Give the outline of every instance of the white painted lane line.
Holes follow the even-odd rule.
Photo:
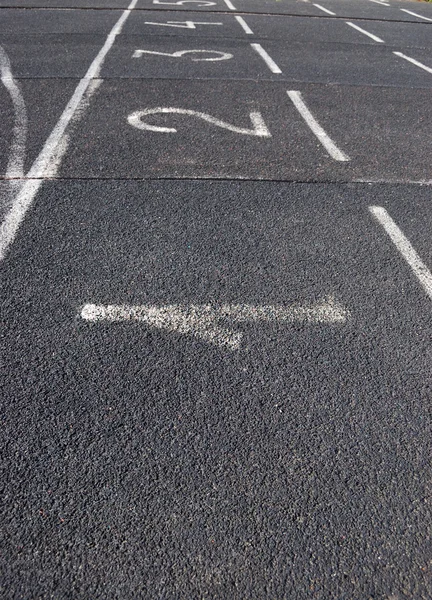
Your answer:
[[[308,126],[324,147],[332,158],[337,161],[348,161],[351,159],[339,149],[316,120],[304,102],[299,91],[287,91],[288,95]]]
[[[314,6],[323,11],[329,14],[329,15],[336,16],[336,13],[335,13],[320,5],[315,3]]]
[[[408,61],[417,66],[430,73],[432,73],[432,68],[427,66],[412,58],[407,56],[400,52],[392,52],[397,56],[403,58]]]
[[[351,22],[346,22],[348,25],[367,36],[375,41],[380,43],[384,43],[384,40],[368,32],[355,24]]]
[[[3,260],[9,246],[13,241],[18,230],[39,189],[43,182],[52,161],[58,157],[57,149],[61,143],[69,123],[78,109],[82,104],[82,100],[93,80],[98,77],[104,61],[116,38],[120,34],[124,24],[135,7],[137,0],[132,0],[128,8],[122,14],[110,32],[103,46],[91,64],[85,76],[80,81],[72,97],[68,103],[60,118],[33,164],[27,176],[28,180],[23,185],[15,198],[0,227],[0,261]]]
[[[225,3],[229,9],[235,11],[236,9],[235,7],[230,0],[224,0]]]
[[[259,54],[266,64],[272,73],[281,74],[282,72],[278,66],[269,55],[262,47],[259,43],[250,43],[251,47]]]
[[[23,96],[19,85],[12,74],[10,61],[4,49],[0,45],[0,79],[10,96],[14,111],[14,117],[13,136],[5,176],[7,179],[20,178],[24,177],[24,165],[26,144],[27,132],[27,112]]]
[[[409,265],[427,294],[432,300],[432,274],[428,268],[423,262],[409,241],[387,212],[385,208],[378,206],[370,206],[369,211],[382,226],[391,239],[400,253]]]
[[[241,16],[235,16],[235,18],[241,26],[246,34],[253,34],[253,32],[245,21]]]
[[[432,18],[425,17],[423,16],[413,12],[406,9],[399,9],[402,11],[407,13],[411,15],[427,21],[432,22]]]
[[[390,7],[390,4],[383,2],[379,0],[368,0],[370,1],[383,6]]]
[[[233,324],[246,323],[290,323],[299,322],[313,324],[324,324],[345,323],[349,316],[349,312],[331,296],[318,302],[309,304],[294,304],[290,306],[278,306],[264,305],[260,306],[242,305],[224,305],[217,307],[206,305],[133,306],[123,305],[104,305],[86,304],[81,311],[81,317],[85,320],[93,322],[107,321],[112,322],[139,322],[155,328],[190,335],[220,347],[232,350],[239,350],[243,334],[226,327],[227,321]]]

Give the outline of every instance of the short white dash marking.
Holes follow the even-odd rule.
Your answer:
[[[397,56],[403,58],[408,61],[417,66],[430,73],[432,73],[432,68],[427,66],[412,58],[407,56],[400,52],[392,52]]]
[[[283,73],[278,66],[264,49],[263,49],[261,45],[257,43],[251,43],[251,47],[259,54],[266,64],[272,73],[279,74]]]
[[[44,180],[45,174],[51,163],[58,156],[57,149],[62,140],[67,128],[77,109],[81,106],[81,102],[93,79],[97,78],[103,65],[105,58],[121,31],[125,22],[135,7],[137,0],[132,0],[128,8],[124,10],[109,34],[103,46],[91,64],[86,74],[80,81],[61,116],[36,159],[27,175],[27,179],[16,196],[0,227],[0,261],[4,259],[8,247],[12,243],[19,228],[38,191]]]
[[[246,34],[253,34],[253,32],[246,22],[245,21],[241,16],[235,16],[235,18],[241,26]]]
[[[383,6],[390,7],[390,4],[383,2],[379,0],[368,0],[370,1]]]
[[[229,9],[235,11],[236,9],[235,7],[230,0],[224,0],[225,3]]]
[[[220,347],[235,350],[239,349],[243,334],[228,328],[226,324],[257,323],[288,323],[300,322],[312,324],[323,324],[344,323],[349,317],[349,313],[332,295],[318,302],[311,304],[294,304],[290,306],[273,306],[269,305],[253,306],[244,304],[238,305],[223,305],[219,307],[214,307],[210,305],[179,305],[155,306],[104,305],[86,304],[81,311],[81,317],[85,320],[93,322],[107,321],[112,322],[139,322],[155,328],[192,336],[213,344]]]
[[[371,213],[382,226],[400,253],[409,265],[430,298],[432,299],[432,275],[429,269],[423,262],[409,241],[387,212],[385,208],[378,206],[370,206],[369,210]]]
[[[13,136],[5,176],[7,179],[20,178],[24,177],[24,166],[27,131],[27,114],[24,99],[19,85],[13,76],[9,59],[4,49],[0,46],[0,79],[10,96],[14,110],[14,117]]]
[[[384,40],[368,32],[355,24],[351,22],[346,22],[349,26],[353,28],[372,39],[377,42],[382,43],[384,43]]]
[[[308,126],[324,147],[332,158],[337,161],[348,161],[351,159],[340,150],[327,134],[314,117],[304,102],[299,91],[287,91],[288,95]]]
[[[319,4],[314,3],[313,5],[319,9],[329,14],[329,15],[336,16],[336,13],[333,12],[324,7]]]
[[[407,13],[411,15],[427,21],[432,22],[432,18],[429,18],[418,14],[414,12],[410,11],[406,9],[399,9],[402,11]]]

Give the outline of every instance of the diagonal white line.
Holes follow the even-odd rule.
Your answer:
[[[340,150],[327,134],[314,117],[304,102],[299,91],[287,91],[288,95],[308,126],[324,147],[332,158],[337,161],[348,161],[351,159]]]
[[[324,7],[319,4],[314,3],[313,5],[323,11],[329,14],[329,15],[336,16],[336,13],[333,12]]]
[[[408,61],[417,66],[430,73],[432,73],[432,68],[429,67],[410,57],[400,52],[392,52],[397,56],[403,58]]]
[[[428,268],[423,262],[409,241],[387,212],[385,208],[378,206],[370,206],[369,211],[382,226],[400,253],[411,268],[420,283],[430,298],[432,299],[432,274]]]
[[[358,26],[351,22],[346,22],[348,25],[360,32],[369,37],[375,41],[380,43],[384,43],[384,40],[370,33]]]
[[[406,9],[399,9],[402,11],[411,15],[419,18],[424,20],[432,22],[432,18],[429,18],[418,14],[413,12]]]
[[[86,74],[80,81],[65,109],[27,175],[28,180],[24,183],[0,226],[0,261],[4,259],[9,246],[13,241],[18,230],[40,187],[44,180],[45,174],[56,154],[57,148],[63,137],[70,121],[73,117],[93,79],[98,77],[106,56],[131,12],[135,7],[137,0],[132,0],[128,8],[122,14],[114,26],[101,49],[90,66]]]
[[[244,19],[240,16],[235,16],[235,18],[241,26],[246,34],[253,34],[253,32]]]
[[[260,44],[256,43],[250,43],[251,47],[259,54],[266,64],[272,73],[279,74],[283,73],[278,66]]]

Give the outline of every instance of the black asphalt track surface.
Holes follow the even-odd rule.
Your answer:
[[[0,267],[1,528],[0,597],[10,600],[180,600],[405,600],[431,599],[431,298],[369,208],[384,207],[428,268],[432,267],[431,153],[432,24],[401,11],[401,7],[432,19],[432,7],[420,2],[318,1],[336,17],[303,0],[232,0],[236,12],[219,0],[213,6],[160,5],[140,0],[114,41],[100,72],[74,113],[53,162]],[[25,104],[27,123],[24,172],[28,173],[78,85],[128,3],[121,0],[0,0],[0,41]],[[223,335],[240,340],[235,348],[190,331],[129,320],[118,322],[84,320],[82,310],[88,304],[156,307],[195,306],[215,311],[227,306],[269,307],[269,319],[219,320]],[[9,80],[0,81],[0,217],[15,205],[22,180],[5,177],[17,130]],[[133,112],[174,107],[204,113],[235,128],[252,129],[250,114],[259,112],[269,136],[250,136],[188,114],[142,114],[140,122],[152,127],[176,128],[177,132],[149,131],[129,123]],[[344,319],[334,322],[281,321],[276,310],[325,301],[343,307]],[[296,109],[286,91],[298,91],[312,115],[348,161],[335,161]],[[145,24],[170,21],[221,22],[190,29]],[[274,74],[250,44],[260,44],[282,71]],[[383,40],[381,44],[348,26],[346,19]],[[195,61],[222,53],[230,55],[225,61]],[[209,50],[214,54],[171,55],[186,50]],[[235,17],[240,14],[254,33],[247,35]],[[426,70],[392,53],[400,52],[425,66]]]

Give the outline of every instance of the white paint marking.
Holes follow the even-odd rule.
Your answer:
[[[314,134],[325,148],[332,158],[337,161],[348,161],[351,159],[339,149],[316,120],[304,102],[299,91],[287,91],[288,95],[303,118]]]
[[[196,25],[218,25],[222,27],[223,23],[217,22],[204,22],[182,21],[170,21],[166,23],[156,22],[145,22],[145,24],[159,26],[172,27],[177,28],[196,29]]]
[[[211,58],[191,58],[191,60],[195,62],[204,61],[218,61],[232,59],[233,55],[225,52],[209,50],[200,50],[202,49],[177,51],[173,53],[169,53],[137,49],[133,54],[131,58],[140,58],[144,54],[163,56],[176,58],[180,58],[185,55],[192,54],[212,54],[218,56]]]
[[[197,7],[215,6],[217,2],[211,2],[199,0],[180,0],[176,2],[166,2],[158,0],[153,0],[153,4],[158,5],[179,5],[183,6],[183,5],[192,3],[197,5]]]
[[[351,22],[346,22],[349,26],[353,28],[367,36],[375,41],[380,43],[384,43],[384,40],[368,32],[355,24]]]
[[[399,9],[402,11],[407,13],[411,15],[427,21],[432,22],[432,18],[425,17],[423,16],[413,12],[406,9]]]
[[[81,311],[81,317],[85,320],[93,322],[107,321],[112,322],[139,322],[155,328],[192,336],[220,347],[235,350],[239,350],[243,334],[219,325],[220,321],[236,324],[243,323],[287,323],[300,322],[312,324],[322,324],[345,323],[350,313],[331,296],[317,303],[304,305],[296,304],[289,306],[278,306],[224,305],[218,308],[207,305],[184,305],[152,306],[102,305],[86,304]]]
[[[229,9],[235,11],[236,9],[235,7],[230,0],[224,0],[225,3]]]
[[[383,6],[390,7],[390,4],[383,2],[379,0],[368,0],[370,1]]]
[[[249,115],[253,125],[253,129],[240,128],[227,123],[208,114],[191,110],[178,108],[170,108],[159,107],[152,109],[146,109],[134,112],[128,118],[129,124],[141,130],[165,133],[176,133],[177,129],[173,128],[156,126],[150,125],[142,120],[144,116],[156,114],[176,114],[193,116],[201,119],[211,124],[236,133],[245,135],[261,137],[271,137],[271,134],[266,125],[260,112],[251,112]]]
[[[428,295],[432,300],[432,274],[428,268],[423,262],[409,241],[384,208],[379,206],[370,206],[369,210],[371,213],[383,227],[398,250],[411,268]]]
[[[241,26],[246,34],[253,34],[253,32],[246,22],[245,21],[241,16],[235,16],[235,18]]]
[[[27,132],[27,114],[24,99],[19,85],[12,74],[10,61],[4,49],[0,45],[0,79],[10,96],[14,111],[14,117],[13,136],[5,176],[7,179],[20,178],[24,177],[24,165],[26,144]]]
[[[333,12],[324,7],[319,4],[314,3],[313,5],[319,9],[333,16],[336,16],[336,13]]]
[[[403,58],[408,61],[417,66],[430,73],[432,73],[432,68],[429,67],[412,58],[407,56],[400,52],[392,52],[397,56]]]
[[[92,80],[89,85],[79,104],[68,125],[68,131],[64,133],[56,148],[48,165],[43,174],[44,178],[54,178],[56,177],[62,161],[68,149],[71,136],[76,126],[85,113],[90,104],[90,100],[102,83],[103,79],[98,78]]]
[[[251,47],[259,54],[266,64],[272,73],[281,74],[282,72],[278,66],[269,55],[262,47],[259,43],[250,43]]]
[[[93,79],[97,78],[99,74],[107,54],[111,48],[116,38],[137,2],[137,0],[132,0],[128,8],[122,14],[109,34],[103,46],[91,64],[85,76],[80,81],[72,97],[68,103],[60,118],[33,164],[27,176],[28,180],[23,185],[13,202],[0,227],[0,261],[4,259],[7,249],[14,239],[17,232],[40,187],[53,159],[57,156],[57,149],[64,135],[69,123],[73,117]]]

